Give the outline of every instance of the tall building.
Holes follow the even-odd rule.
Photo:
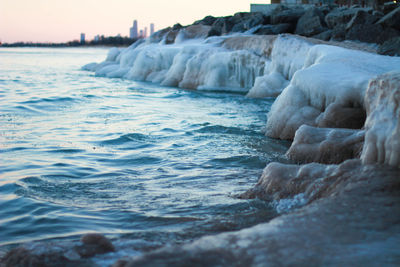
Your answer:
[[[150,36],[154,34],[154,29],[155,31],[154,24],[155,23],[151,23],[150,26]]]
[[[144,29],[144,33],[143,37],[146,38],[147,38],[147,35],[148,29],[146,26]]]
[[[85,42],[85,33],[81,33],[80,36],[80,41],[83,45]]]
[[[139,38],[143,38],[144,37],[144,33],[143,30],[140,30]]]
[[[137,38],[138,38],[138,25],[137,20],[134,20],[133,23],[133,25],[130,29],[129,37],[132,39]]]

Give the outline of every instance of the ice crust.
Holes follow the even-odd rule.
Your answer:
[[[293,75],[288,85],[275,101],[268,115],[268,120],[266,130],[267,136],[284,139],[293,139],[296,131],[301,125],[306,124],[311,126],[345,128],[361,128],[363,124],[364,97],[369,80],[380,74],[395,70],[400,70],[400,57],[382,56],[361,51],[351,50],[340,47],[325,45],[298,45],[299,49],[306,58],[301,57],[292,63],[289,59],[282,61],[281,74]],[[295,37],[281,36],[275,43],[273,54],[283,54],[282,59],[287,53],[287,47],[275,45],[278,41]],[[347,114],[347,119],[342,117]],[[299,38],[299,42],[305,42]]]
[[[365,143],[363,149],[361,158],[364,164],[379,163],[386,164],[400,168],[400,72],[392,72],[377,77],[370,82],[365,98],[366,108],[368,117],[365,125],[366,131]]]
[[[302,163],[316,162],[330,164],[335,164],[340,163],[348,159],[359,158],[363,147],[365,131],[363,130],[328,128],[319,128],[306,125],[302,125],[296,132],[294,140],[290,148],[286,154],[289,158],[297,162]]]

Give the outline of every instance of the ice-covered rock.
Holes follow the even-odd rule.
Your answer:
[[[296,132],[294,140],[286,154],[291,159],[297,162],[304,163],[315,162],[331,164],[334,164],[342,162],[348,159],[359,158],[362,150],[365,132],[362,130],[327,128],[320,128],[303,125]]]
[[[364,163],[368,164],[375,163],[383,163],[393,166],[400,167],[400,72],[391,72],[377,77],[370,82],[365,96],[365,102],[367,114],[367,119],[365,125],[366,134],[365,141],[361,157]]]
[[[283,139],[293,139],[295,132],[302,124],[313,126],[343,128],[360,128],[364,121],[364,96],[369,80],[377,75],[394,70],[400,70],[400,58],[381,56],[360,51],[351,50],[335,46],[321,45],[313,45],[309,42],[298,39],[300,49],[298,56],[291,60],[288,56],[287,49],[281,49],[275,45],[272,54],[272,64],[274,60],[274,56],[285,60],[280,61],[280,67],[278,71],[283,74],[287,74],[290,82],[274,103],[268,115],[267,127],[266,132],[268,136]],[[284,36],[278,38],[275,43],[284,43],[288,45],[291,41],[286,42]]]

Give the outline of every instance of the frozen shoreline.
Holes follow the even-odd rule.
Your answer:
[[[274,202],[282,215],[267,223],[239,231],[201,238],[195,242],[176,247],[165,247],[138,257],[119,261],[116,266],[190,265],[251,265],[272,266],[296,264],[321,265],[348,265],[352,264],[377,265],[397,265],[400,258],[400,180],[400,57],[383,56],[361,51],[362,45],[347,43],[328,43],[288,34],[259,36],[248,34],[205,38],[209,28],[202,25],[195,25],[176,32],[175,44],[167,44],[168,33],[162,39],[161,43],[142,42],[122,50],[113,48],[104,62],[85,65],[84,69],[94,71],[97,76],[148,81],[164,85],[196,90],[229,91],[246,93],[248,97],[263,97],[278,96],[268,116],[266,134],[272,138],[295,139],[287,155],[299,162],[315,162],[303,165],[268,164],[256,186],[239,197],[244,198],[259,198]],[[348,49],[349,45],[358,49]]]

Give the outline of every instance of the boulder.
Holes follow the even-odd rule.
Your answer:
[[[173,44],[175,41],[177,34],[178,36],[179,30],[170,30],[166,35],[165,40],[165,44]]]
[[[379,47],[378,52],[379,54],[393,56],[400,56],[400,37],[396,37],[386,41]]]
[[[360,9],[352,9],[342,8],[340,9],[336,9],[332,11],[325,16],[325,21],[328,27],[332,29],[339,25],[347,24]]]
[[[386,2],[386,4],[385,2],[381,8],[382,11],[385,15],[389,13],[398,7],[400,6],[396,3],[392,2]]]
[[[380,19],[380,20],[376,23],[385,27],[392,27],[398,30],[400,30],[400,7],[398,7]]]
[[[312,36],[312,38],[321,39],[319,40],[328,41],[331,39],[333,30],[329,30],[331,29],[327,30],[323,32]]]
[[[399,31],[389,27],[382,27],[381,25],[377,24],[368,25],[364,24],[358,24],[351,27],[346,34],[345,38],[348,40],[355,40],[363,42],[372,43],[382,44],[386,41],[399,36]]]
[[[298,20],[295,32],[297,34],[309,37],[310,36],[323,32],[326,28],[325,29],[324,15],[321,11],[316,8],[311,8]]]
[[[278,24],[287,23],[291,24],[295,26],[300,17],[304,15],[305,11],[303,10],[305,9],[299,8],[291,9],[289,9],[278,12],[275,13],[271,15],[271,24]]]
[[[250,14],[254,14],[254,15],[247,17],[234,25],[231,30],[231,32],[243,32],[248,30],[258,25],[263,25],[265,20],[264,17],[261,13],[252,13]]]
[[[205,17],[201,20],[199,20],[193,23],[193,25],[201,24],[203,25],[210,26],[218,19],[215,17],[211,16],[207,16]]]
[[[346,32],[345,25],[341,24],[339,24],[333,28],[331,33],[331,37],[332,39],[337,41],[341,41],[345,40],[346,36]]]
[[[371,14],[370,14],[363,10],[358,10],[354,16],[352,18],[347,24],[346,26],[346,30],[348,30],[357,25],[363,24],[364,25],[371,25],[376,22],[379,18]]]
[[[82,246],[76,246],[75,249],[80,256],[84,258],[93,257],[93,256],[98,254],[102,254],[115,251],[115,249],[113,245],[110,240],[103,236],[103,235],[95,233],[91,233],[93,234],[87,234],[81,237]]]
[[[270,25],[264,25],[259,28],[255,33],[255,34],[260,35],[272,35],[284,33],[288,33],[292,29],[292,25],[287,23],[282,23],[284,24]]]
[[[212,24],[210,32],[211,31],[212,31],[216,33],[221,33],[217,35],[219,35],[229,33],[234,25],[231,20],[232,16],[226,16],[228,17],[223,17],[217,18],[215,22]]]

